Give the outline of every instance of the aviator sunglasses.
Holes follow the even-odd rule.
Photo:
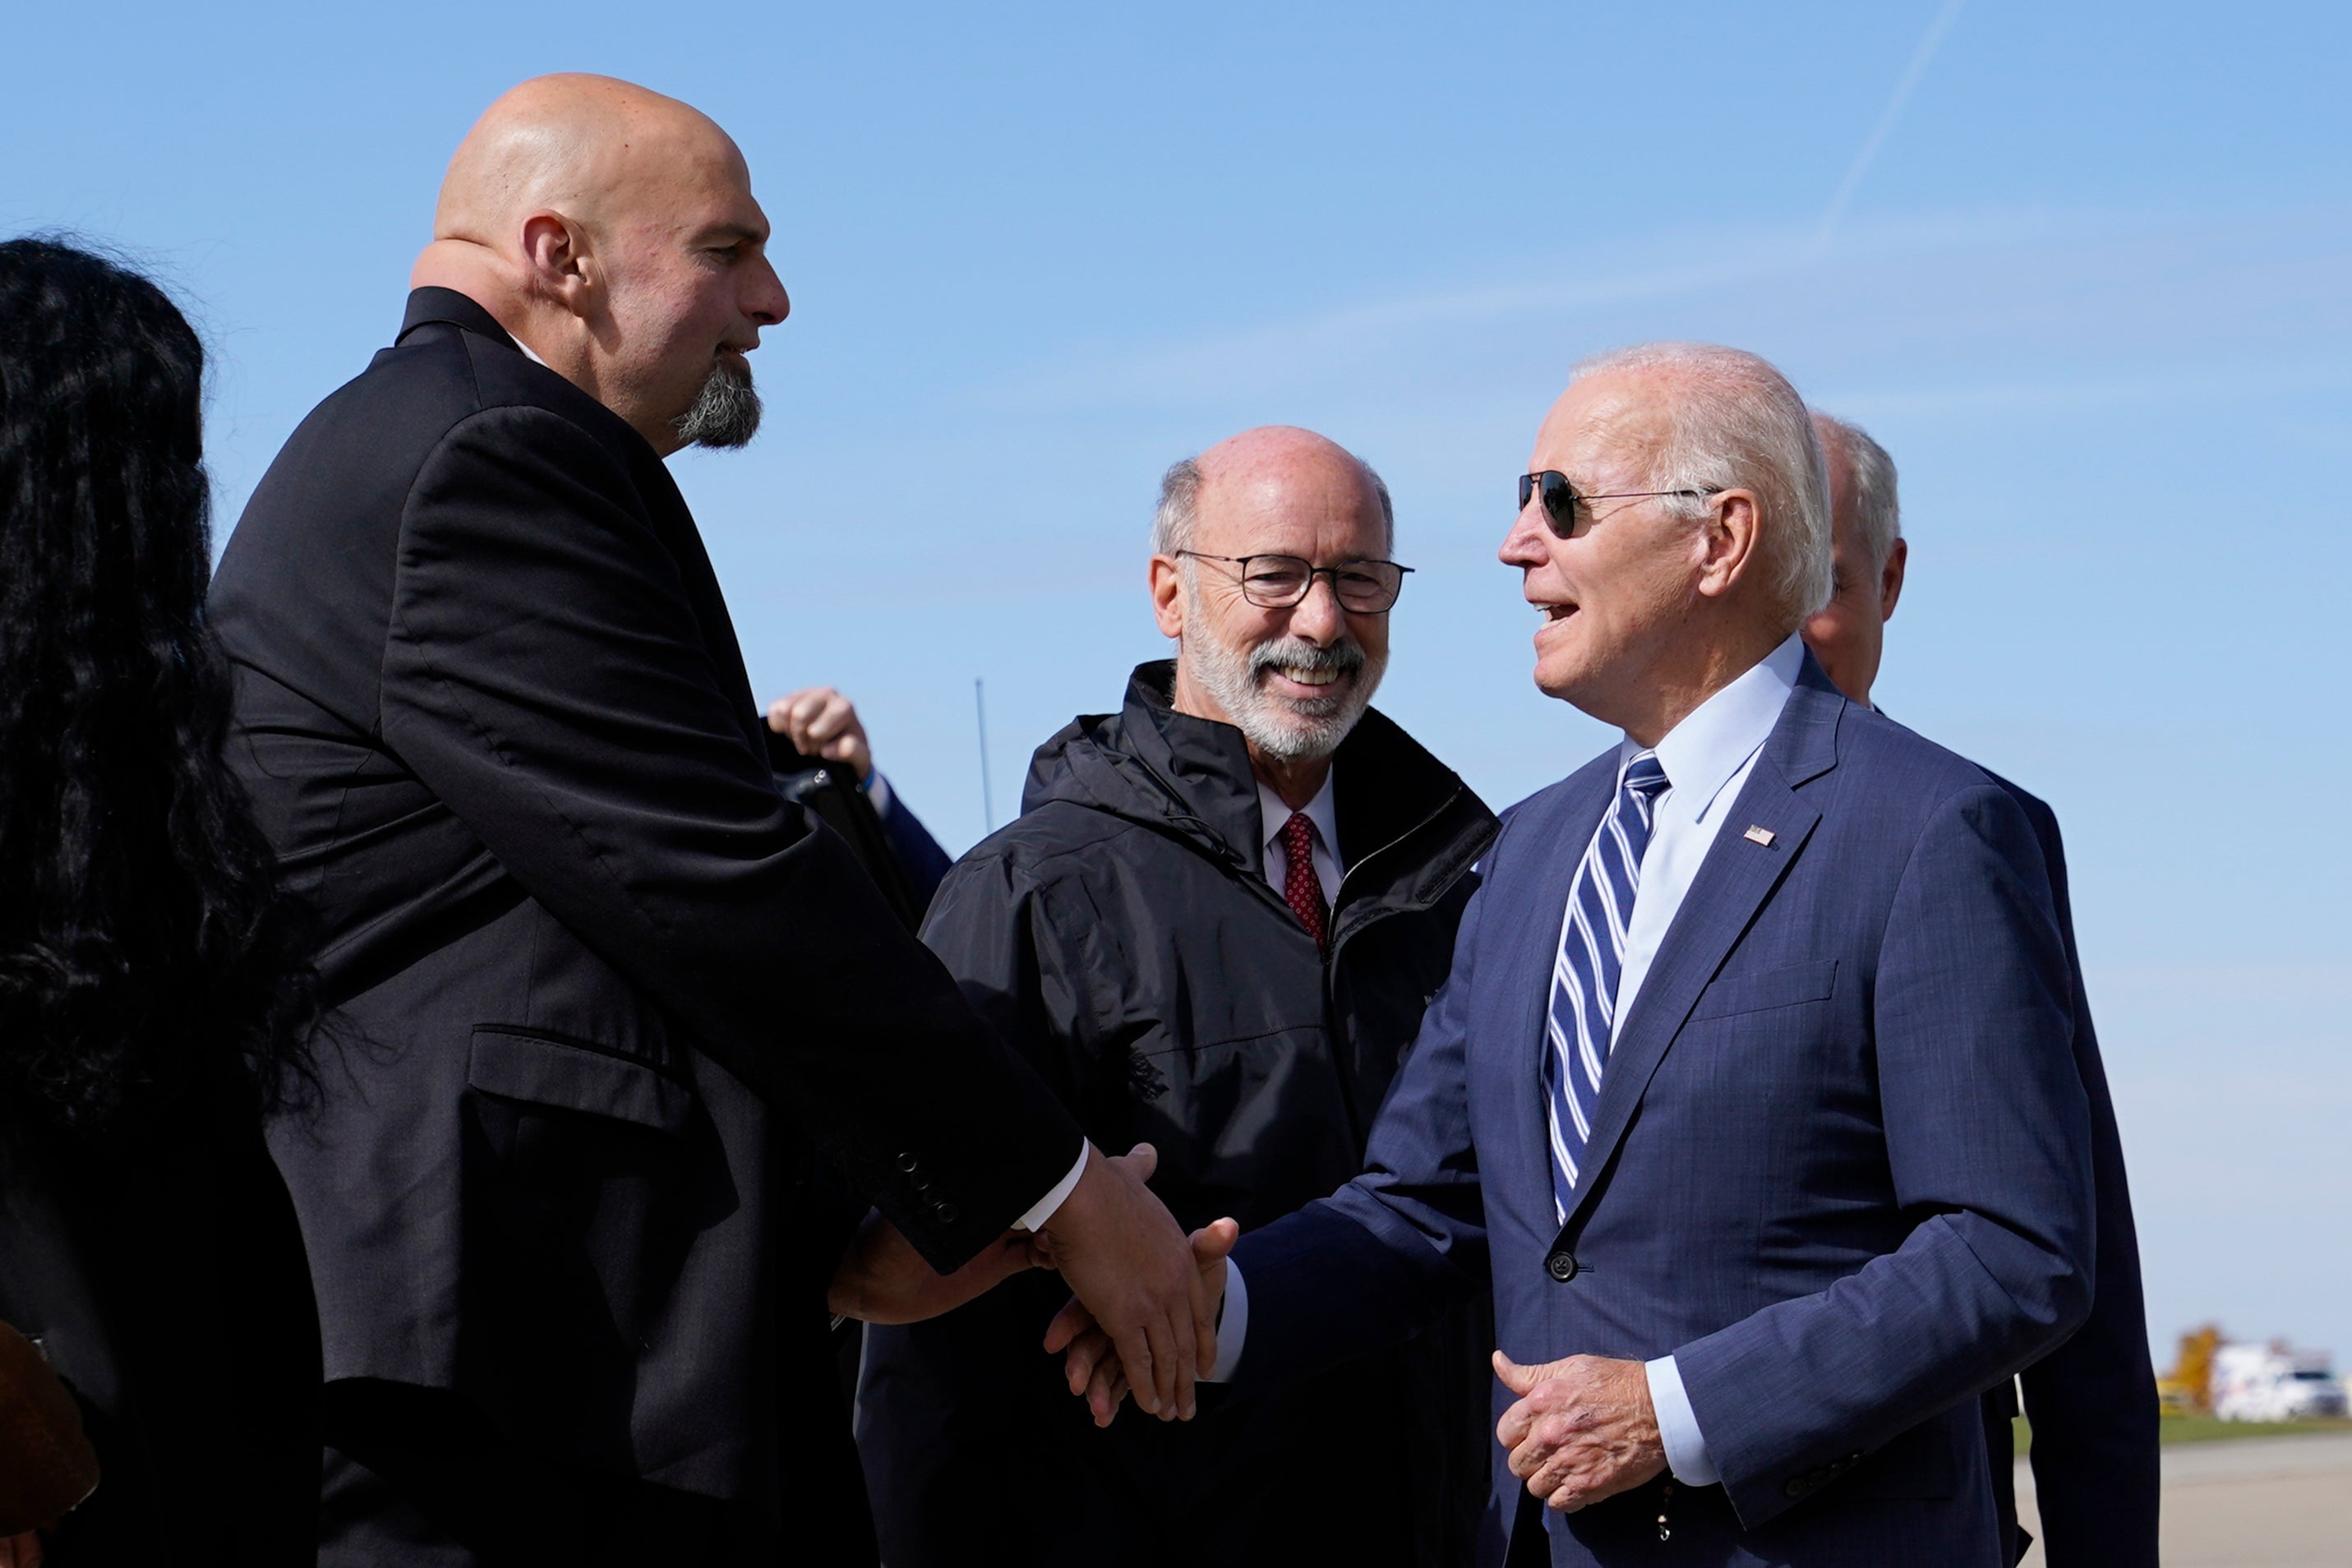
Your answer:
[[[1519,475],[1517,483],[1518,507],[1523,511],[1539,486],[1548,527],[1556,537],[1566,539],[1574,536],[1578,506],[1594,501],[1616,499],[1643,499],[1660,497],[1701,497],[1722,493],[1723,487],[1709,487],[1647,492],[1612,492],[1597,495],[1580,495],[1565,475],[1554,469]]]

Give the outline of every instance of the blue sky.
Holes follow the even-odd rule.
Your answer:
[[[1530,618],[1494,555],[1536,423],[1579,356],[1643,337],[1713,338],[1773,357],[1814,401],[1871,426],[1900,463],[1914,566],[1878,697],[1904,721],[2045,794],[2067,826],[2082,940],[2132,1163],[2159,1358],[2192,1321],[2352,1348],[2352,837],[2346,826],[2348,533],[2331,497],[2352,455],[2352,12],[2336,5],[1890,1],[1832,5],[793,6],[663,9],[578,5],[18,7],[0,70],[0,232],[65,226],[127,247],[179,290],[217,352],[211,444],[225,527],[294,422],[390,336],[446,157],[480,108],[513,80],[554,68],[622,74],[698,103],[744,145],[796,310],[754,360],[771,415],[750,452],[679,458],[762,691],[824,679],[861,700],[885,768],[952,848],[982,831],[971,682],[986,678],[999,816],[1034,745],[1075,712],[1114,706],[1130,664],[1160,654],[1142,595],[1143,535],[1160,469],[1238,427],[1307,424],[1360,450],[1391,481],[1411,579],[1382,704],[1500,805],[1565,773],[1607,737],[1528,684]],[[1891,122],[1888,104],[1940,17],[1940,38]]]

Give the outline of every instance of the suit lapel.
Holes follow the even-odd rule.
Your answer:
[[[639,488],[658,531],[677,563],[689,606],[700,628],[710,659],[730,702],[738,713],[755,754],[766,756],[765,721],[753,695],[725,598],[697,524],[666,463],[653,456],[648,447],[638,468]]]
[[[1699,996],[1804,847],[1822,813],[1796,794],[1796,787],[1834,766],[1836,721],[1845,703],[1807,653],[1798,684],[1739,795],[1717,826],[1716,838],[1664,936],[1607,1062],[1570,1226],[1589,1205],[1651,1079]],[[1751,825],[1769,830],[1769,843],[1759,844],[1746,836]]]

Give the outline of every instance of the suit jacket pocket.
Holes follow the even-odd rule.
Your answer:
[[[1838,964],[1834,959],[1717,978],[1702,992],[1689,1016],[1691,1022],[1794,1005],[1826,999],[1832,996]]]
[[[713,1163],[709,1118],[690,1085],[638,1057],[568,1035],[493,1024],[471,1031],[464,1169],[467,1241],[463,1262],[468,1334],[484,1371],[471,1393],[509,1426],[592,1467],[627,1470],[637,1461],[632,1402],[646,1356],[677,1295],[696,1238],[736,1206],[722,1163]]]
[[[651,1063],[589,1042],[516,1026],[477,1026],[472,1035],[467,1084],[476,1090],[510,1100],[629,1121],[671,1133],[684,1133],[694,1118],[697,1100],[690,1087]]]

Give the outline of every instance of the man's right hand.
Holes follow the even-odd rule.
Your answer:
[[[1115,1345],[1139,1406],[1164,1418],[1192,1418],[1196,1374],[1215,1360],[1215,1302],[1206,1295],[1185,1236],[1167,1209],[1143,1184],[1156,1167],[1156,1151],[1140,1143],[1126,1156],[1108,1159],[1089,1144],[1081,1180],[1045,1226],[1044,1236],[1054,1263],[1087,1310]]]
[[[1049,1322],[1045,1343],[1046,1352],[1065,1354],[1065,1376],[1072,1394],[1086,1400],[1097,1427],[1108,1427],[1130,1389],[1118,1352],[1083,1303],[1073,1299]],[[1228,1281],[1227,1258],[1239,1238],[1239,1226],[1232,1218],[1220,1218],[1191,1235],[1190,1246],[1202,1290],[1209,1305],[1213,1324],[1218,1321]],[[1213,1367],[1219,1352],[1213,1342],[1202,1352],[1204,1363]]]

